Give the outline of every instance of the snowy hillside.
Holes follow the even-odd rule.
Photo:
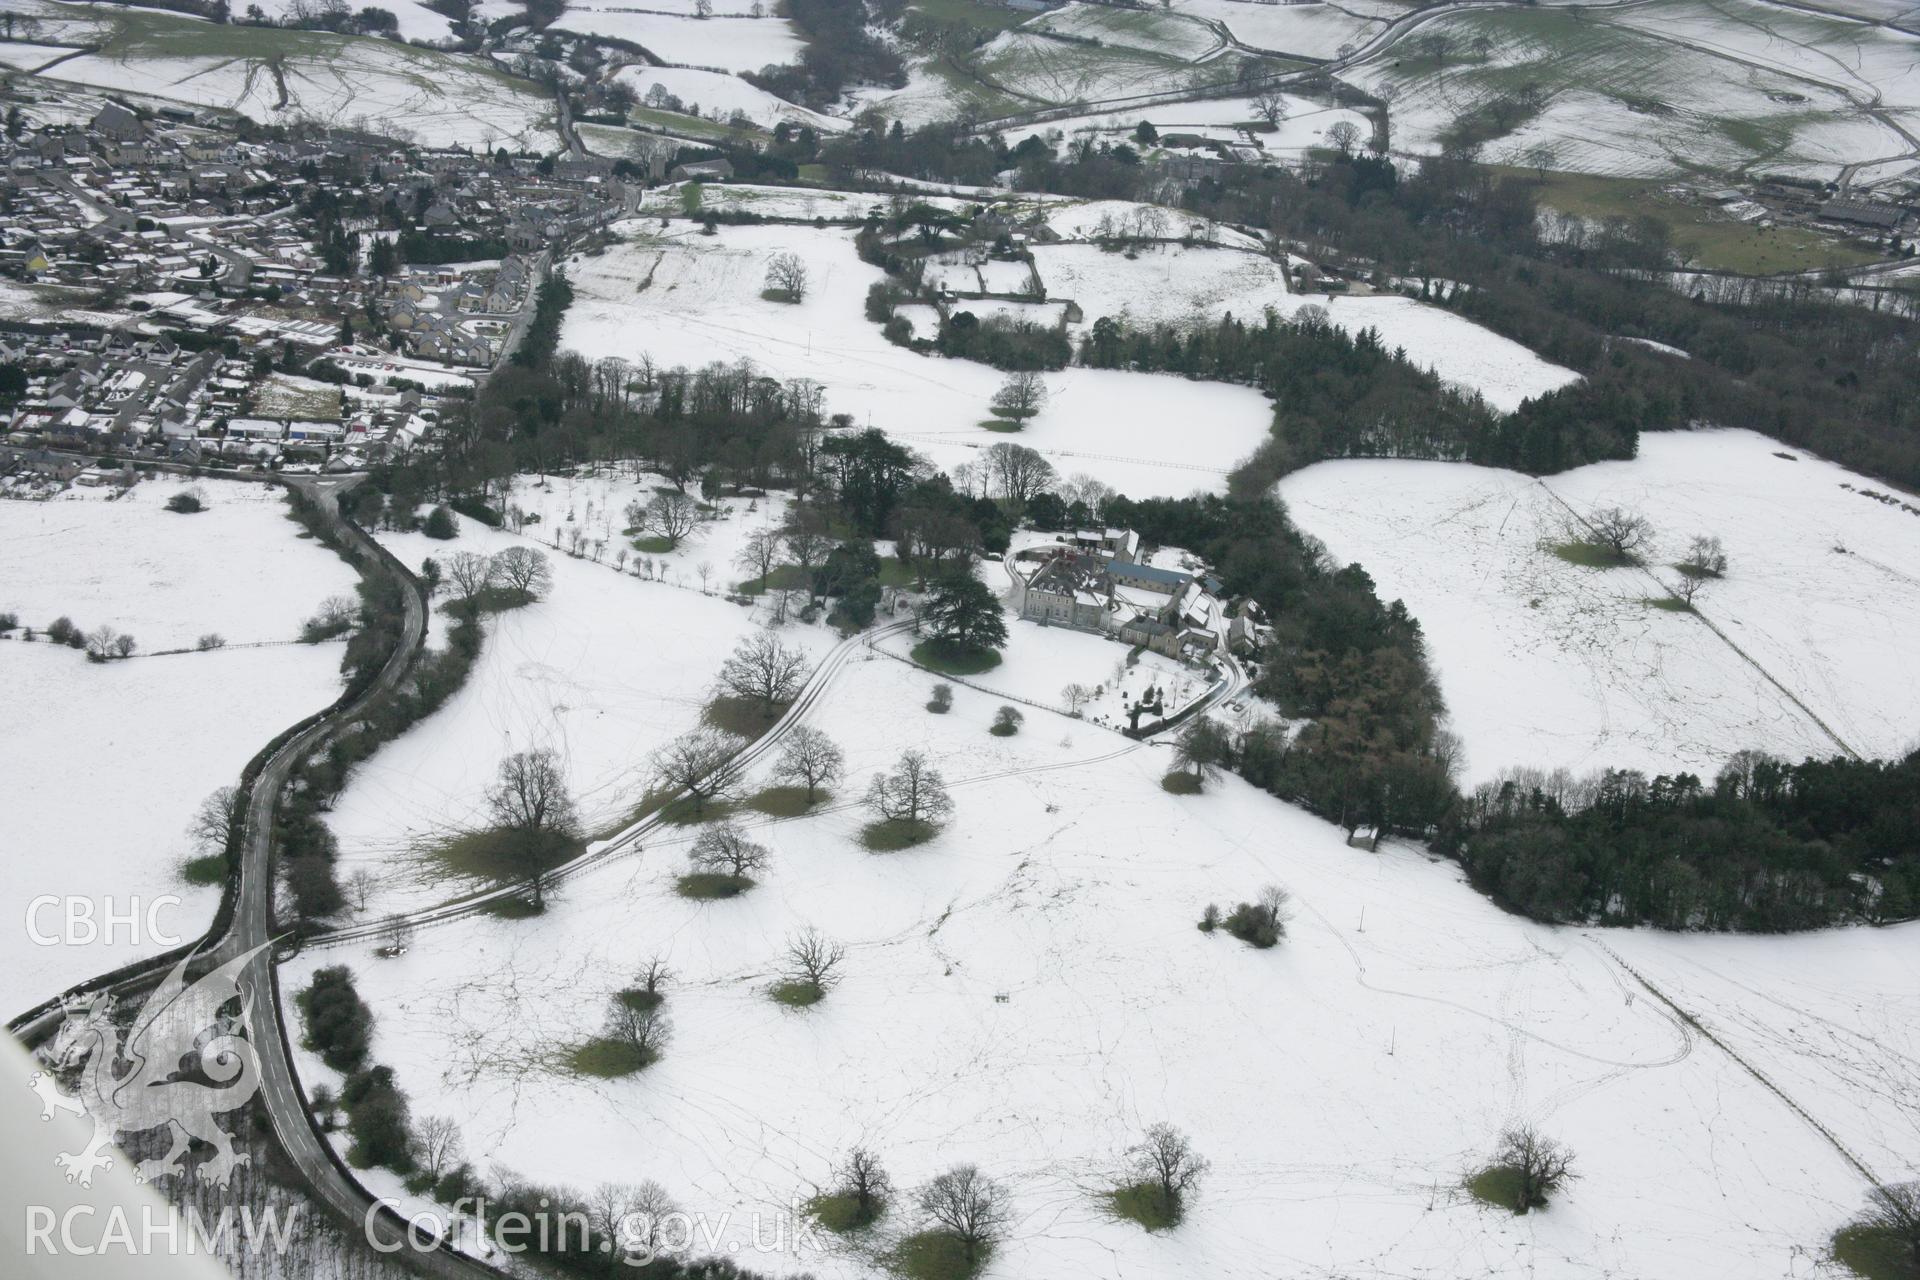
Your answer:
[[[470,1156],[498,1168],[573,1185],[658,1178],[683,1207],[721,1225],[711,1245],[776,1274],[874,1278],[873,1252],[918,1224],[902,1207],[864,1244],[752,1254],[750,1227],[812,1193],[848,1146],[869,1144],[904,1186],[968,1159],[1013,1189],[1013,1228],[984,1273],[988,1277],[1206,1277],[1453,1275],[1686,1280],[1702,1275],[1807,1276],[1803,1254],[1859,1208],[1866,1187],[1823,1136],[1641,988],[1598,942],[1604,941],[1677,997],[1726,998],[1699,1013],[1891,1170],[1920,1156],[1920,1132],[1888,1087],[1828,1107],[1822,1089],[1872,1068],[1878,1035],[1909,1041],[1918,1014],[1911,929],[1766,940],[1781,967],[1817,966],[1825,981],[1794,990],[1802,1016],[1787,1018],[1725,985],[1748,942],[1692,939],[1684,954],[1638,936],[1547,929],[1499,913],[1445,865],[1397,845],[1377,855],[1347,848],[1333,828],[1230,779],[1194,799],[1162,792],[1165,751],[1041,712],[1012,740],[986,733],[995,699],[961,688],[948,716],[922,713],[927,677],[881,659],[846,667],[811,720],[848,749],[849,795],[905,746],[930,751],[955,787],[957,816],[933,843],[898,854],[865,853],[854,840],[863,814],[846,806],[757,829],[775,856],[759,887],[739,899],[696,904],[674,895],[687,835],[663,832],[640,853],[570,883],[541,919],[474,919],[423,931],[405,958],[378,961],[361,945],[300,956],[283,981],[344,960],[375,1011],[374,1057],[395,1067],[418,1112],[460,1115]],[[1157,1237],[1111,1217],[1102,1200],[1142,1128],[1162,1119],[1186,1129],[1214,1167],[1183,1226]],[[610,995],[656,954],[677,971],[667,1002],[678,1031],[661,1063],[621,1080],[570,1076],[555,1060],[598,1029]],[[1519,1117],[1548,1129],[1578,1152],[1582,1179],[1551,1214],[1518,1220],[1459,1191],[1501,1125]],[[785,937],[811,924],[849,945],[845,982],[811,1010],[785,1010],[766,996]],[[1247,898],[1274,881],[1294,891],[1298,909],[1287,942],[1267,953],[1193,927],[1204,904]]]
[[[1734,750],[1758,747],[1795,759],[1853,751],[1884,758],[1910,747],[1920,720],[1920,675],[1910,660],[1911,638],[1920,622],[1920,581],[1909,568],[1920,555],[1920,518],[1859,494],[1876,486],[1861,477],[1747,431],[1645,434],[1635,462],[1598,464],[1538,481],[1512,473],[1447,463],[1364,461],[1322,463],[1285,479],[1279,489],[1298,525],[1323,539],[1337,558],[1364,563],[1384,599],[1402,598],[1421,623],[1474,780],[1516,765],[1714,772]],[[1659,533],[1650,571],[1586,569],[1563,561],[1541,545],[1561,538],[1570,512],[1616,506],[1643,513]],[[1703,620],[1648,607],[1696,533],[1722,537],[1732,569],[1695,602]]]

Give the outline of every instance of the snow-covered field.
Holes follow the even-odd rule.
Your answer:
[[[410,136],[424,146],[520,146],[545,151],[555,145],[553,102],[531,83],[513,80],[480,61],[383,40],[319,32],[213,25],[148,11],[130,11],[100,51],[62,63],[53,71],[58,80],[239,111],[265,123],[288,124],[303,120],[381,129]]]
[[[1181,57],[1150,53],[1135,48],[1068,44],[1020,29],[1002,32],[978,51],[978,72],[991,83],[1040,102],[1064,104],[1169,92],[1200,85],[1233,82],[1233,64],[1227,57],[1197,66]]]
[[[1189,133],[1232,144],[1246,145],[1239,128],[1260,121],[1249,98],[1211,98],[1198,101],[1171,103],[1058,119],[1005,131],[1009,145],[1017,145],[1030,135],[1049,139],[1057,132],[1063,141],[1076,141],[1087,134],[1137,146],[1131,136],[1141,121],[1150,122],[1160,134]],[[1264,153],[1278,158],[1296,158],[1308,148],[1325,146],[1325,134],[1334,124],[1345,121],[1363,130],[1363,137],[1372,125],[1362,113],[1291,95],[1282,95],[1287,107],[1287,117],[1275,131],[1252,133]]]
[[[324,598],[354,593],[354,572],[288,518],[284,492],[275,485],[167,476],[142,481],[114,500],[109,489],[72,489],[45,501],[0,501],[0,608],[39,630],[63,614],[87,630],[104,623],[136,637],[142,652],[193,646],[201,635],[216,631],[232,644],[292,640]],[[203,494],[207,510],[189,515],[164,511],[166,501],[184,488]]]
[[[671,13],[579,7],[568,9],[553,25],[553,30],[602,35],[637,43],[664,61],[731,72],[754,71],[795,61],[803,44],[792,25],[784,17],[717,17],[706,19]]]
[[[47,63],[75,52],[72,48],[19,41],[0,43],[0,64],[14,69],[31,71]]]
[[[449,40],[453,37],[451,20],[417,0],[383,0],[379,7],[393,14],[398,23],[399,34],[403,40],[434,43]],[[303,6],[303,0],[261,0],[260,7],[269,18],[283,19],[298,12]],[[304,7],[312,9],[310,2]]]
[[[637,485],[582,482],[570,497],[559,480],[544,489],[520,488],[514,500],[541,518],[522,538],[461,519],[459,540],[442,544],[419,534],[380,533],[381,540],[410,566],[462,550],[492,552],[555,537],[568,545],[566,512],[588,537],[609,539],[601,563],[546,548],[555,582],[545,601],[490,619],[482,655],[467,683],[446,706],[357,770],[327,821],[341,843],[341,876],[366,867],[380,884],[366,911],[372,917],[448,897],[445,867],[423,855],[448,837],[486,826],[483,795],[504,755],[544,747],[560,753],[586,828],[597,831],[617,824],[649,790],[647,758],[655,747],[698,724],[720,662],[759,622],[758,612],[700,591],[697,565],[710,564],[716,594],[741,575],[731,564],[731,549],[750,531],[776,518],[767,506],[708,527],[666,562],[662,581],[644,581],[615,567],[626,502],[641,492]],[[829,633],[796,625],[786,629],[788,641],[821,650],[832,642]]]
[[[0,688],[5,690],[7,732],[0,734],[0,812],[4,812],[9,868],[0,898],[11,1015],[77,981],[173,945],[161,938],[130,940],[124,925],[110,941],[41,946],[29,934],[28,905],[43,894],[86,899],[100,920],[109,904],[124,914],[130,901],[177,893],[182,904],[160,909],[155,923],[186,941],[208,927],[218,892],[185,886],[177,867],[190,852],[185,828],[203,797],[237,780],[246,761],[280,730],[329,703],[339,692],[340,645],[281,645],[91,663],[77,650],[17,638],[0,642]],[[162,511],[163,501],[183,485],[170,479],[144,482],[113,502],[97,490],[42,502],[0,501],[0,607],[37,631],[64,614],[86,630],[104,624],[135,636],[142,652],[192,646],[200,635],[218,630],[231,643],[290,640],[324,597],[351,591],[355,575],[329,551],[298,536],[278,490],[239,482],[199,481],[210,509],[190,517]],[[33,921],[43,933],[60,931],[61,906],[44,907]]]
[[[657,363],[696,366],[748,358],[777,378],[810,377],[826,384],[828,411],[851,413],[858,424],[880,426],[947,468],[977,456],[977,450],[1009,438],[978,426],[1003,375],[982,364],[920,355],[887,343],[863,313],[866,290],[882,273],[856,258],[849,230],[778,226],[729,227],[713,238],[678,231],[648,235],[568,267],[577,293],[563,332],[562,344],[592,358],[634,355],[636,334]],[[1015,439],[1048,455],[1063,474],[1087,472],[1128,493],[1144,496],[1222,489],[1227,472],[1264,439],[1270,416],[1265,400],[1247,388],[1192,383],[1166,376],[1074,368],[1047,375],[1049,406]],[[809,295],[798,307],[762,299],[767,259],[781,251],[800,252],[812,272]],[[636,288],[652,272],[651,287]]]
[[[0,734],[0,805],[5,815],[8,868],[0,892],[0,954],[7,966],[5,1013],[10,1017],[75,983],[196,938],[211,924],[219,891],[189,886],[179,876],[180,863],[193,854],[186,827],[203,798],[218,788],[236,783],[247,760],[284,728],[328,705],[339,693],[339,644],[238,649],[94,664],[76,649],[0,640],[0,689],[5,689],[7,731]],[[86,905],[103,930],[107,912],[141,912],[137,939],[121,924],[110,937],[64,933],[63,916],[70,899]],[[122,590],[153,618],[191,603],[188,598],[128,576]],[[32,903],[45,896],[58,900],[29,914]],[[33,932],[61,940],[42,946]],[[149,906],[157,933],[146,931]]]
[[[703,905],[674,895],[686,833],[571,882],[537,921],[476,918],[422,931],[404,958],[378,961],[363,947],[308,952],[286,966],[289,988],[324,964],[349,963],[376,1016],[373,1057],[393,1066],[417,1113],[456,1115],[476,1164],[579,1187],[654,1178],[719,1234],[706,1248],[775,1274],[876,1277],[875,1249],[922,1224],[906,1199],[863,1246],[754,1253],[751,1232],[824,1183],[833,1160],[857,1142],[874,1148],[904,1189],[961,1160],[1008,1184],[1014,1213],[987,1277],[1461,1276],[1691,1280],[1702,1275],[1811,1277],[1827,1236],[1863,1206],[1867,1186],[1811,1126],[1637,985],[1599,944],[1607,943],[1845,1136],[1886,1179],[1908,1176],[1920,1154],[1911,1103],[1876,1066],[1912,1057],[1920,1013],[1915,927],[1763,939],[1677,939],[1544,928],[1500,913],[1463,883],[1457,869],[1395,844],[1376,854],[1346,848],[1338,830],[1231,779],[1187,800],[1161,791],[1166,751],[1034,709],[1017,738],[987,734],[996,698],[959,687],[951,714],[924,714],[927,675],[878,658],[842,669],[811,719],[848,750],[847,797],[905,747],[928,750],[954,786],[956,818],[930,845],[877,856],[856,845],[857,807],[759,827],[774,862],[746,897]],[[601,1081],[561,1074],[554,1058],[598,1031],[611,996],[653,955],[676,970],[667,1003],[677,1032],[662,1061],[637,1076]],[[1141,1129],[1163,1119],[1184,1129],[1213,1166],[1182,1227],[1156,1236],[1111,1216],[1103,1203]],[[1513,1119],[1527,1119],[1573,1147],[1582,1177],[1544,1214],[1518,1219],[1470,1200],[1458,1187]],[[848,944],[844,983],[810,1011],[785,1010],[767,998],[786,936],[809,924]],[[1193,927],[1204,904],[1250,898],[1267,882],[1290,888],[1298,905],[1288,941],[1264,954]],[[1764,971],[1742,967],[1764,945]]]
[[[1900,155],[1912,149],[1894,130],[1861,110],[1880,86],[1904,80],[1873,41],[1856,47],[1806,48],[1759,31],[1740,31],[1736,18],[1714,20],[1714,32],[1727,44],[1697,42],[1683,26],[1696,6],[1663,7],[1648,31],[1635,16],[1582,16],[1559,8],[1465,11],[1425,22],[1411,39],[1394,43],[1343,74],[1370,92],[1393,96],[1393,148],[1399,153],[1428,153],[1439,148],[1441,135],[1465,113],[1533,83],[1545,92],[1544,109],[1520,127],[1486,144],[1485,158],[1505,163],[1630,176],[1697,174],[1703,166],[1732,170],[1764,162],[1766,169],[1832,177],[1848,162]],[[1443,66],[1416,50],[1427,34],[1448,37],[1457,53]],[[1810,58],[1825,65],[1817,80],[1798,64]],[[1464,51],[1484,38],[1485,55]],[[1852,25],[1810,18],[1824,27]]]
[[[882,428],[949,468],[1004,437],[979,426],[1002,375],[983,365],[913,353],[885,342],[863,311],[866,289],[883,276],[857,259],[847,230],[780,226],[728,227],[716,237],[628,222],[626,244],[570,265],[577,295],[562,342],[590,357],[633,355],[636,332],[657,363],[697,367],[715,360],[749,359],[779,378],[809,376],[826,384],[829,409]],[[1125,312],[1142,324],[1217,318],[1228,313],[1254,320],[1269,306],[1288,316],[1311,302],[1344,329],[1376,328],[1390,346],[1502,410],[1573,380],[1575,375],[1444,310],[1401,297],[1329,298],[1288,295],[1280,265],[1255,251],[1252,238],[1166,213],[1164,234],[1215,235],[1222,247],[1152,246],[1130,258],[1085,244],[1042,244],[1035,253],[1050,307],[1035,312],[1050,321],[1060,300],[1079,302],[1084,324]],[[1087,472],[1132,495],[1173,494],[1221,488],[1225,475],[1264,439],[1269,415],[1263,400],[1249,389],[1137,373],[1070,368],[1045,375],[1051,399],[1019,441],[1048,455],[1063,474]],[[792,216],[863,213],[871,201],[835,200],[776,189],[709,186],[701,198]],[[1047,222],[1060,235],[1088,237],[1108,226],[1125,232],[1145,205],[1107,201],[1047,205]],[[798,252],[811,272],[809,295],[798,307],[762,299],[767,261],[777,252]],[[1002,291],[1018,286],[1020,269],[992,262],[992,284]],[[941,267],[953,287],[979,284],[976,270]],[[913,316],[919,336],[931,336],[931,313]],[[678,213],[672,191],[651,207]],[[978,315],[996,310],[995,305],[966,303]]]
[[[1911,637],[1920,625],[1920,518],[1841,487],[1874,487],[1859,476],[1750,432],[1648,433],[1634,462],[1597,464],[1538,481],[1514,473],[1445,463],[1378,461],[1324,463],[1288,477],[1279,488],[1299,526],[1323,539],[1338,558],[1363,562],[1384,599],[1402,598],[1421,623],[1474,781],[1516,765],[1690,770],[1710,776],[1734,750],[1759,747],[1793,759],[1837,754],[1843,742],[1864,755],[1885,757],[1912,746],[1920,719],[1920,672],[1910,659]],[[1616,505],[1645,514],[1659,534],[1649,572],[1576,568],[1539,546],[1562,537],[1565,503],[1583,513]],[[1726,580],[1710,584],[1695,603],[1706,621],[1647,607],[1696,533],[1722,537],[1732,564]]]
[[[1895,28],[1745,0],[1682,0],[1638,8],[1622,16],[1623,24],[1748,62],[1754,62],[1830,86],[1908,114],[1920,111],[1920,36]]]
[[[1052,32],[1083,39],[1097,40],[1104,45],[1138,49],[1187,60],[1199,60],[1224,46],[1222,37],[1204,22],[1180,13],[1125,9],[1096,4],[1070,3],[1061,8],[1045,12],[1024,25],[1026,30]]]
[[[849,122],[792,104],[733,75],[682,68],[641,66],[636,64],[621,68],[616,78],[633,89],[642,104],[646,104],[648,92],[657,85],[709,119],[727,121],[738,111],[760,127],[771,129],[783,121],[825,132],[842,132],[852,127]]]
[[[1266,257],[1227,249],[1158,245],[1140,249],[1135,260],[1085,244],[1039,245],[1034,252],[1050,300],[1071,299],[1080,305],[1087,324],[1102,316],[1126,315],[1139,326],[1217,319],[1228,313],[1254,324],[1269,307],[1288,318],[1309,304],[1323,309],[1332,324],[1353,333],[1373,327],[1390,348],[1401,348],[1413,363],[1430,369],[1464,392],[1478,392],[1495,408],[1511,412],[1524,400],[1578,380],[1571,371],[1547,362],[1524,347],[1445,310],[1400,296],[1353,297],[1289,295],[1282,266]]]
[[[1344,46],[1360,46],[1386,26],[1385,18],[1368,14],[1361,6],[1327,3],[1286,4],[1250,2],[1246,0],[1176,0],[1174,12],[1206,20],[1222,22],[1241,43],[1251,48],[1331,59]],[[1388,10],[1403,8],[1388,4]]]

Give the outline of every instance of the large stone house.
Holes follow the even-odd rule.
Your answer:
[[[1138,561],[1139,539],[1131,530],[1078,531],[1010,554],[1005,561],[1012,584],[1012,605],[1022,618],[1045,625],[1062,625],[1099,633],[1173,657],[1210,652],[1221,642],[1214,621],[1219,615],[1218,585],[1191,573]]]

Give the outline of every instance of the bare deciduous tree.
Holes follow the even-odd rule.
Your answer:
[[[1252,107],[1255,115],[1276,130],[1289,115],[1285,97],[1278,91],[1269,89],[1261,92],[1252,99]]]
[[[825,560],[834,545],[834,540],[827,531],[824,516],[811,504],[795,510],[783,532],[785,549],[792,562],[798,566],[806,577],[809,597],[812,593],[812,571]]]
[[[742,640],[720,669],[720,681],[723,687],[735,696],[757,702],[763,716],[770,720],[780,705],[790,702],[805,685],[808,669],[807,656],[798,649],[785,646],[769,631],[762,630]]]
[[[684,792],[693,800],[695,814],[702,812],[706,803],[727,796],[737,781],[736,755],[747,745],[745,739],[725,731],[704,727],[682,735],[658,749],[651,758],[654,786],[671,794]]]
[[[1514,1181],[1515,1213],[1523,1213],[1547,1206],[1550,1196],[1575,1176],[1571,1171],[1572,1153],[1558,1141],[1540,1134],[1532,1125],[1522,1123],[1511,1126],[1502,1132],[1495,1160],[1495,1166],[1510,1172]]]
[[[1639,553],[1653,538],[1653,526],[1645,517],[1618,506],[1597,511],[1587,520],[1588,540],[1618,563],[1629,564],[1637,562]]]
[[[187,832],[195,848],[204,856],[225,851],[233,825],[240,818],[241,794],[235,786],[225,786],[215,790],[203,799],[190,822]]]
[[[1325,137],[1328,143],[1344,157],[1351,155],[1360,138],[1360,128],[1350,121],[1343,120],[1335,123],[1326,130]]]
[[[892,773],[875,775],[870,785],[865,802],[881,819],[892,822],[933,823],[950,816],[954,807],[940,774],[930,763],[925,753],[915,750],[903,752]]]
[[[658,1250],[663,1222],[679,1210],[664,1186],[651,1179],[637,1184],[600,1183],[586,1198],[590,1226],[606,1241],[609,1270],[623,1273],[637,1262],[651,1262]]]
[[[1077,682],[1072,682],[1062,688],[1062,697],[1067,706],[1069,713],[1077,716],[1081,710],[1092,698],[1094,692],[1086,686]]]
[[[492,557],[495,579],[505,589],[512,592],[525,602],[537,601],[552,585],[551,569],[546,555],[537,549],[517,546],[505,549]]]
[[[384,919],[381,932],[382,942],[381,952],[390,958],[404,954],[409,945],[413,935],[413,923],[400,913],[392,913]]]
[[[450,1117],[435,1115],[422,1118],[414,1127],[414,1158],[421,1171],[436,1181],[455,1168],[462,1158],[463,1142],[457,1123]]]
[[[1232,742],[1226,731],[1218,723],[1203,715],[1195,719],[1175,742],[1174,759],[1175,767],[1189,772],[1201,783],[1216,777],[1232,758]]]
[[[765,846],[752,841],[738,825],[729,820],[704,826],[690,848],[689,859],[702,870],[743,879],[764,868],[770,859],[770,852]]]
[[[867,1147],[857,1145],[834,1169],[836,1193],[851,1202],[853,1225],[860,1226],[873,1222],[884,1209],[892,1191],[891,1181],[876,1154]]]
[[[1718,537],[1703,535],[1692,538],[1687,556],[1674,566],[1681,575],[1676,590],[1689,605],[1708,582],[1725,576],[1728,566],[1728,558]]]
[[[500,764],[496,782],[487,792],[488,807],[496,823],[509,836],[508,856],[533,891],[535,908],[543,907],[547,876],[565,855],[578,830],[578,817],[566,784],[564,768],[553,750],[543,748],[509,755]]]
[[[700,514],[698,503],[691,495],[675,490],[666,490],[655,494],[643,508],[635,504],[627,508],[627,515],[636,527],[666,542],[669,549],[675,548],[689,535],[699,522]]]
[[[1023,506],[1034,497],[1050,488],[1056,475],[1053,465],[1042,455],[1029,447],[1002,441],[991,446],[985,452],[983,459],[1001,496],[1014,507]]]
[[[461,551],[453,554],[447,561],[447,576],[462,603],[471,603],[495,584],[498,571],[494,560],[483,554],[469,551]]]
[[[1010,373],[990,400],[990,409],[996,415],[1019,423],[1034,416],[1044,407],[1048,397],[1047,389],[1039,372],[1023,370]]]
[[[844,753],[822,730],[805,725],[794,726],[787,736],[773,770],[773,776],[777,779],[805,786],[807,805],[813,805],[821,789],[840,779],[844,771]]]
[[[377,886],[377,878],[371,870],[362,866],[353,871],[346,879],[346,886],[347,895],[357,911],[365,911],[374,891]]]
[[[1169,1123],[1160,1122],[1149,1127],[1142,1140],[1130,1150],[1136,1175],[1157,1188],[1166,1214],[1177,1220],[1183,1209],[1185,1198],[1209,1167],[1208,1162],[1195,1151],[1189,1139]]]
[[[774,570],[780,563],[780,555],[784,541],[780,531],[766,527],[749,534],[734,557],[734,564],[740,571],[748,575],[750,581],[757,581],[761,590],[769,590],[772,585],[769,580]]]
[[[1908,1269],[1920,1271],[1920,1181],[1877,1187],[1871,1192],[1869,1208],[1862,1222],[1868,1229],[1887,1238],[1894,1247],[1904,1252]]]
[[[811,926],[789,938],[786,951],[789,979],[793,982],[810,986],[823,994],[839,982],[839,970],[845,956],[845,947]]]
[[[921,1189],[917,1197],[920,1207],[940,1228],[954,1236],[961,1246],[969,1269],[977,1264],[986,1250],[1005,1233],[1011,1219],[1011,1205],[1003,1187],[982,1175],[975,1165],[963,1164],[939,1175]]]
[[[804,261],[795,253],[784,252],[776,254],[769,260],[765,276],[766,289],[780,296],[782,300],[796,304],[804,300],[808,287],[808,272]]]
[[[665,1009],[657,1005],[646,1006],[632,1004],[616,996],[610,1002],[605,1035],[629,1048],[642,1065],[651,1063],[661,1055],[672,1035],[672,1021]]]
[[[673,972],[664,957],[652,957],[637,973],[635,980],[639,985],[636,989],[657,1003],[665,998],[659,989],[673,978]]]

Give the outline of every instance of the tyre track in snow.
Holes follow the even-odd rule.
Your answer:
[[[1869,1166],[1830,1129],[1756,1066],[1707,1027],[1694,1015],[1681,1006],[1619,955],[1612,947],[1600,939],[1587,935],[1588,942],[1602,952],[1696,1034],[1712,1044],[1804,1121],[1876,1190],[1884,1190],[1885,1185]]]
[[[1375,993],[1447,1007],[1505,1029],[1518,1039],[1529,1040],[1568,1055],[1609,1067],[1624,1069],[1654,1069],[1677,1065],[1693,1052],[1693,1040],[1684,1027],[1675,1025],[1681,1044],[1669,1057],[1648,1061],[1633,1061],[1608,1058],[1558,1042],[1533,1030],[1519,1021],[1484,1011],[1446,997],[1403,990],[1382,985],[1367,978],[1365,960],[1343,930],[1337,927],[1309,901],[1297,896],[1294,901],[1313,916],[1346,950],[1354,966],[1356,984]]]

